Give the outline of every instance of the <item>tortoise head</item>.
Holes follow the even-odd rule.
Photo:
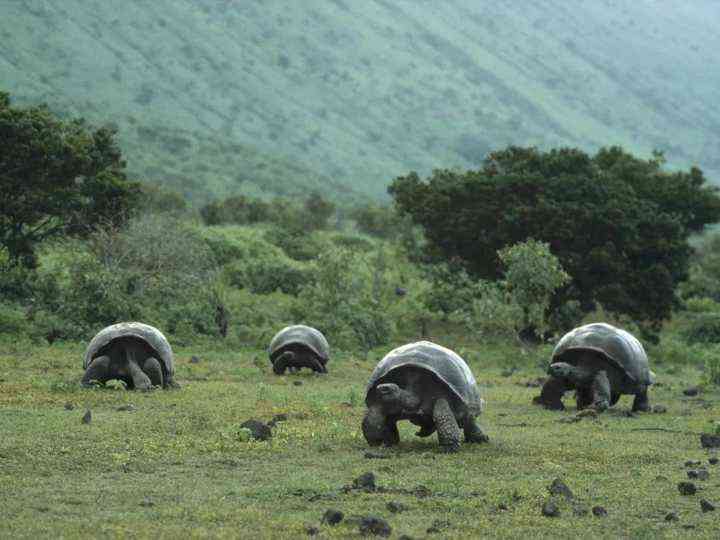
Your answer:
[[[548,369],[548,374],[553,377],[562,378],[573,379],[576,375],[578,371],[576,367],[568,363],[564,362],[555,362],[550,365]]]

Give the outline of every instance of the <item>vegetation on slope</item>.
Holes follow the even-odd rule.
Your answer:
[[[103,0],[51,2],[27,0],[5,3],[0,21],[0,80],[24,103],[49,102],[52,107],[96,122],[115,121],[133,173],[204,201],[233,194],[290,194],[324,185],[327,195],[342,198],[350,191],[381,195],[390,178],[413,170],[426,175],[433,167],[476,166],[490,150],[512,144],[545,148],[570,146],[592,151],[611,143],[648,156],[652,149],[664,151],[671,165],[700,165],[711,177],[720,170],[720,113],[715,106],[719,74],[711,69],[720,40],[713,24],[720,18],[720,8],[710,0],[656,3],[612,0],[570,3],[558,0],[529,5],[510,0],[486,3],[457,0],[450,2],[316,0],[312,2],[266,1],[221,2],[213,0],[128,0],[121,11]]]

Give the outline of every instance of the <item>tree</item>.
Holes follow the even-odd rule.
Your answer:
[[[138,185],[127,181],[124,172],[125,164],[115,139],[116,131],[108,127],[90,129],[82,119],[63,120],[54,115],[44,106],[25,108],[12,107],[8,93],[0,93],[0,222],[0,245],[7,250],[11,262],[31,268],[36,266],[35,249],[38,243],[52,236],[87,231],[99,223],[118,223],[124,220],[138,193]]]
[[[456,260],[477,278],[500,279],[502,268],[497,252],[507,246],[533,238],[548,245],[573,280],[553,298],[554,308],[570,300],[578,300],[583,311],[590,311],[598,301],[609,310],[630,315],[641,321],[658,322],[670,316],[676,285],[686,278],[691,249],[688,243],[688,234],[720,220],[720,199],[716,188],[705,185],[705,179],[699,169],[673,173],[663,171],[661,155],[649,160],[639,159],[616,147],[601,150],[593,157],[577,149],[563,149],[541,152],[533,148],[511,147],[488,155],[481,169],[467,172],[436,170],[426,182],[413,173],[395,179],[389,190],[399,211],[410,215],[424,230],[428,241],[427,256],[437,260]]]

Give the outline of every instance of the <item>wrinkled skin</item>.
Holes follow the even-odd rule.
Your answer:
[[[121,338],[113,341],[102,351],[102,355],[94,358],[86,370],[81,382],[82,386],[91,386],[96,383],[102,385],[111,380],[119,380],[124,382],[128,389],[149,390],[154,387],[177,386],[172,380],[165,380],[160,361],[154,357],[152,349],[142,341],[134,338]]]
[[[563,362],[556,362],[550,365],[548,369],[549,377],[542,389],[540,396],[536,397],[534,402],[549,409],[558,410],[564,410],[562,399],[564,393],[574,389],[576,393],[576,404],[578,409],[591,408],[601,412],[616,403],[622,394],[635,394],[632,411],[636,412],[650,410],[646,385],[639,385],[632,382],[619,370],[606,361],[596,353],[588,351],[581,354],[575,364]]]
[[[283,348],[278,355],[270,358],[273,365],[273,370],[274,374],[283,375],[286,369],[293,373],[297,372],[302,368],[308,368],[317,373],[327,373],[327,369],[324,360],[316,354],[309,348],[297,345],[294,345]]]
[[[459,450],[462,431],[466,442],[471,443],[487,442],[488,438],[477,424],[474,417],[457,397],[451,394],[445,386],[423,370],[407,368],[393,371],[384,379],[392,382],[379,383],[373,391],[362,425],[363,433],[369,445],[376,446],[383,444],[393,446],[399,443],[398,421],[406,419],[421,427],[416,436],[427,437],[437,431],[440,447],[445,452],[455,452]]]

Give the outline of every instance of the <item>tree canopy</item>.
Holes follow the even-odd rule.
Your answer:
[[[12,107],[8,93],[0,92],[0,220],[0,245],[6,249],[11,260],[29,267],[35,266],[35,248],[40,241],[55,235],[86,232],[99,223],[118,223],[124,220],[139,191],[138,185],[127,180],[124,172],[125,164],[115,139],[116,131],[109,127],[91,128],[81,119],[62,120],[44,106],[24,108]]]
[[[663,159],[660,153],[648,160],[637,158],[618,147],[604,148],[592,156],[578,149],[564,148],[543,152],[533,148],[511,147],[488,155],[481,169],[468,171],[436,170],[426,182],[413,173],[395,179],[389,189],[399,211],[410,215],[415,223],[423,226],[428,242],[428,257],[457,261],[476,277],[493,280],[501,276],[502,267],[496,251],[531,238],[547,244],[573,279],[555,298],[555,305],[576,299],[584,310],[591,310],[598,301],[608,310],[629,315],[641,321],[658,322],[668,317],[674,302],[674,288],[686,277],[691,249],[687,241],[690,234],[720,220],[720,199],[717,188],[710,186],[699,169],[671,172],[663,170]]]

